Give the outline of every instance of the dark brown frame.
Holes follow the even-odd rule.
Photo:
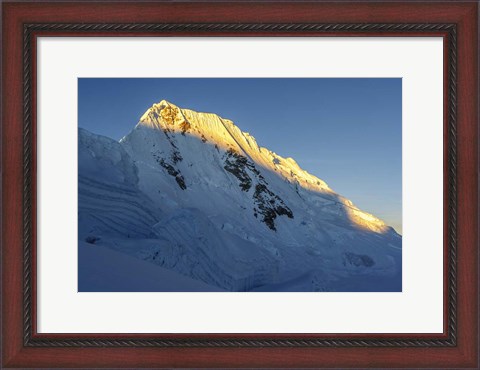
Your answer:
[[[75,3],[30,3],[8,2],[3,4],[2,116],[2,365],[8,367],[294,367],[478,367],[478,106],[478,2],[472,1],[447,3],[426,2],[404,3],[343,2],[277,3]],[[441,36],[445,39],[444,80],[444,256],[444,332],[440,334],[187,334],[37,334],[35,325],[36,305],[36,37],[43,36],[140,36],[353,36]]]

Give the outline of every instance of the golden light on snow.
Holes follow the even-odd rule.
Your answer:
[[[372,231],[378,233],[384,233],[388,231],[388,226],[381,220],[376,217],[353,206],[350,201],[346,201],[351,204],[345,204],[345,210],[347,215],[352,222],[358,227],[362,229]]]
[[[226,140],[225,126],[232,121],[225,120],[215,114],[203,113],[199,113],[186,109],[181,109],[165,100],[163,100],[159,103],[154,105],[141,117],[140,122],[143,126],[150,127],[156,129],[160,129],[168,133],[188,135],[195,137],[204,142],[209,142],[214,143],[220,149],[225,151],[230,150],[236,151],[233,145]],[[210,124],[206,126],[211,128],[207,131],[204,124],[201,131],[196,128],[197,125],[195,121],[204,121]]]

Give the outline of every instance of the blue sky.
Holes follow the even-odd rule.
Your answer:
[[[332,78],[298,79],[294,78],[250,79],[232,79],[226,78],[208,79],[174,78],[170,79],[80,78],[78,82],[79,101],[78,108],[78,118],[79,126],[95,133],[118,139],[127,134],[135,125],[141,116],[152,104],[165,99],[180,107],[198,111],[211,112],[232,120],[238,127],[254,136],[259,144],[285,157],[293,157],[302,168],[322,179],[335,191],[351,200],[360,208],[381,218],[401,233],[402,207],[402,83],[400,78]]]

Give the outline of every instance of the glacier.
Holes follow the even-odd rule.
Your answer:
[[[79,254],[89,258],[81,258],[79,265],[79,290],[96,291],[103,289],[145,291],[318,291],[402,291],[402,237],[377,217],[361,210],[349,200],[332,190],[324,181],[305,171],[291,158],[286,158],[258,145],[253,136],[240,130],[234,123],[213,113],[198,113],[163,100],[148,109],[133,129],[118,142],[79,128],[78,209]],[[92,275],[101,270],[103,278],[118,265],[131,280],[143,276],[133,266],[130,272],[125,257],[158,268],[160,282],[143,288],[116,278],[119,286],[108,288]],[[97,261],[104,261],[104,268]]]

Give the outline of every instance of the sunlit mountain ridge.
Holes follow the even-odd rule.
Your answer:
[[[367,212],[362,211],[349,200],[334,192],[324,181],[302,169],[293,158],[284,158],[266,148],[259,146],[255,138],[248,133],[240,130],[231,120],[225,119],[213,113],[202,113],[180,108],[167,100],[163,100],[147,110],[141,118],[138,125],[173,133],[187,134],[196,137],[206,143],[211,143],[227,151],[231,151],[250,160],[257,165],[276,173],[290,183],[308,190],[337,196],[339,201],[345,208],[349,217],[359,227],[365,228],[380,233],[387,232],[389,228],[384,221]]]

